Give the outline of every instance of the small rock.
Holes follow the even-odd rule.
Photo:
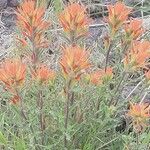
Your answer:
[[[8,0],[8,2],[7,6],[12,7],[17,7],[19,5],[19,1],[17,0]]]
[[[7,6],[7,0],[0,0],[0,11],[6,8]]]

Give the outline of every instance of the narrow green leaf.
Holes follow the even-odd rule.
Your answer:
[[[0,145],[6,145],[7,143],[7,141],[5,137],[1,131],[0,132]]]

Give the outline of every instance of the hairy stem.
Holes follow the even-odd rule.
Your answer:
[[[76,39],[75,35],[75,31],[72,31],[70,34],[70,44],[73,46],[75,46],[77,42]]]
[[[39,90],[38,99],[39,97],[38,101],[39,113],[40,113],[39,116],[40,125],[41,135],[41,144],[44,145],[44,136],[45,124],[43,112],[43,99],[42,94],[43,96],[42,91],[43,90]]]
[[[137,146],[137,150],[139,150],[139,143],[140,145],[139,140],[139,133],[136,133],[136,138]]]
[[[112,44],[113,43],[112,41],[109,45],[106,56],[105,67],[105,73],[107,70],[108,63],[109,57],[109,55],[111,50]]]
[[[70,79],[67,84],[66,87],[66,91],[67,97],[65,105],[65,107],[64,112],[65,110],[64,114],[65,112],[64,125],[65,130],[64,141],[64,145],[66,149],[67,147],[67,141],[66,132],[68,128],[69,113],[69,106],[71,99],[71,93],[70,89],[71,83],[71,79]]]
[[[126,72],[123,72],[122,76],[116,88],[114,94],[115,92],[115,96],[118,94],[120,86],[121,86],[123,81],[124,81],[126,74]],[[116,106],[119,100],[117,97],[115,103],[114,101],[114,106]],[[111,99],[110,103],[108,104],[111,105],[114,99],[114,95]]]
[[[98,98],[96,106],[96,118],[100,117],[99,116],[98,112],[100,108],[100,104],[101,102],[100,98]]]

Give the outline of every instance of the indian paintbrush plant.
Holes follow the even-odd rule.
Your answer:
[[[91,35],[89,28],[95,27],[94,20],[91,20],[87,11],[87,7],[80,3],[72,1],[65,5],[61,5],[65,8],[59,12],[55,18],[51,17],[51,12],[55,9],[49,10],[46,6],[44,0],[23,0],[15,12],[17,17],[15,39],[16,43],[15,50],[13,54],[1,61],[0,68],[0,88],[1,94],[0,99],[0,149],[5,150],[13,149],[16,150],[65,150],[73,150],[77,149],[88,150],[123,150],[127,149],[134,150],[141,149],[146,150],[150,149],[150,127],[150,100],[149,96],[150,84],[150,71],[149,67],[150,49],[150,44],[149,37],[145,35],[146,31],[143,26],[143,19],[135,18],[130,17],[133,9],[122,2],[117,2],[114,4],[107,5],[108,15],[104,17],[105,22],[104,24],[107,36],[103,36],[89,46],[88,40]],[[96,64],[92,58],[93,51],[98,48],[97,57],[100,53],[104,58],[99,58],[100,63]],[[48,53],[49,49],[54,52],[50,56]],[[51,56],[56,62],[51,61]]]

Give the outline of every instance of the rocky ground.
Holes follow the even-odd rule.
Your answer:
[[[18,0],[0,0],[0,60],[1,60],[5,57],[10,53],[10,48],[12,49],[14,43],[13,40],[13,33],[15,26],[15,15],[14,11],[18,5],[19,4]]]
[[[0,10],[5,9],[7,7],[15,7],[19,4],[18,0],[0,0]]]
[[[1,26],[4,25],[6,27],[14,26],[15,22],[15,16],[14,11],[19,4],[18,0],[0,0],[0,22],[1,20],[0,24]]]

